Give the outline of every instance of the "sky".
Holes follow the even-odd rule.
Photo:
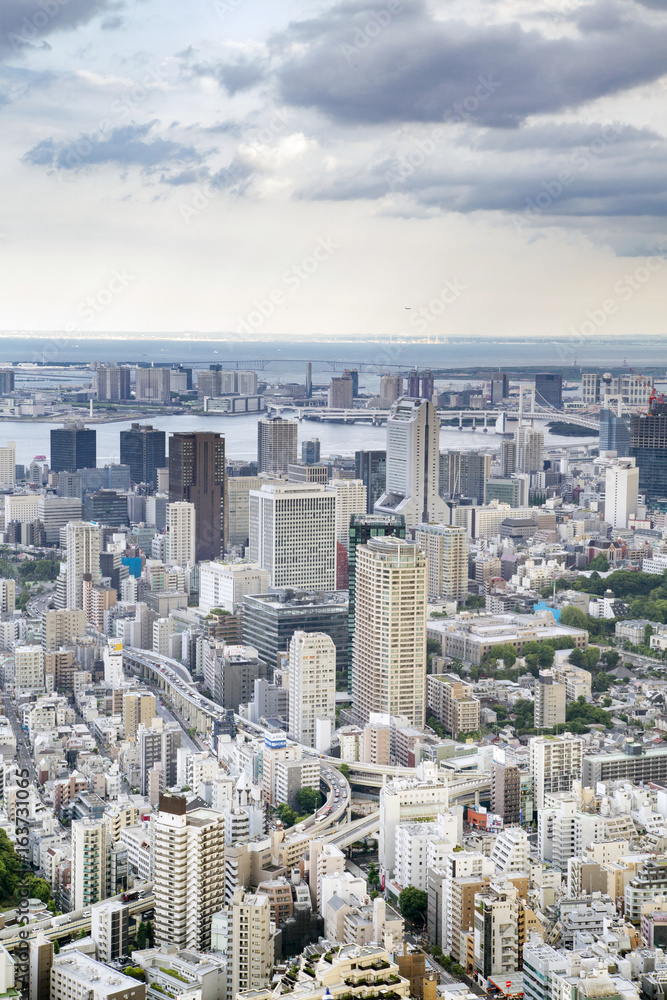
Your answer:
[[[665,332],[667,265],[667,0],[342,0],[0,0],[0,88],[2,196],[0,203],[0,331],[60,331],[93,338],[100,332],[216,333],[240,340],[362,338],[533,337],[577,343],[577,339],[662,336]]]

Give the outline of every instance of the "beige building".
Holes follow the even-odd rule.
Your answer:
[[[356,549],[355,588],[355,639],[353,655],[352,680],[353,704],[360,724],[368,722],[371,711],[407,717],[411,725],[423,727],[425,719],[426,672],[426,611],[427,605],[426,558],[415,544],[393,537],[377,537]]]
[[[41,645],[23,645],[15,647],[14,653],[15,677],[15,689],[18,696],[27,693],[41,694],[45,693],[44,651]]]
[[[326,489],[333,492],[336,498],[335,505],[336,541],[348,549],[350,530],[350,520],[353,514],[365,514],[367,509],[367,491],[362,479],[331,479],[328,483]]]
[[[279,475],[287,474],[289,465],[297,462],[298,426],[297,421],[275,416],[260,419],[257,424],[258,438],[258,472]]]
[[[139,725],[143,724],[146,728],[150,728],[152,719],[156,716],[156,706],[155,695],[146,691],[126,691],[123,697],[123,725],[125,739],[136,740]]]
[[[298,743],[310,747],[316,747],[317,720],[329,720],[333,731],[336,719],[336,648],[330,636],[320,632],[304,632],[299,630],[293,634],[289,647],[289,732]]]
[[[98,585],[100,580],[100,529],[97,525],[80,521],[72,521],[66,525],[67,575],[67,609],[82,609],[84,605],[84,575],[89,575],[93,586]]]
[[[85,636],[86,626],[86,617],[83,609],[51,609],[45,611],[43,617],[43,644],[46,651],[59,650],[61,646],[72,644],[78,637]]]
[[[0,447],[0,489],[13,489],[16,482],[15,476],[16,456],[16,449],[15,442],[10,442],[4,447]]]
[[[544,808],[546,795],[554,792],[571,791],[573,781],[582,779],[583,753],[583,740],[578,736],[568,733],[558,736],[542,736],[530,738],[530,767],[533,779],[533,792],[534,808],[539,809]]]
[[[421,524],[416,528],[415,541],[428,559],[428,597],[440,597],[459,603],[465,602],[468,592],[468,564],[469,542],[468,535],[463,527],[435,524]]]
[[[438,721],[442,723],[453,738],[457,738],[459,734],[478,731],[480,724],[480,703],[473,695],[473,686],[461,681],[457,674],[432,674],[427,676],[427,704],[429,711]]]
[[[224,814],[208,808],[197,808],[186,812],[186,797],[163,794],[159,800],[159,811],[151,817],[154,852],[155,935],[157,943],[205,951],[209,950],[211,942],[211,917],[222,907],[225,897],[224,857],[225,839],[225,825]]]
[[[10,615],[14,613],[15,609],[15,601],[16,585],[14,579],[2,579],[0,582],[0,611]]]
[[[196,559],[196,510],[194,504],[182,501],[167,504],[167,562],[172,565],[185,567],[195,565]]]
[[[557,681],[552,670],[543,670],[539,672],[535,687],[534,714],[535,729],[551,729],[566,722],[566,685]]]
[[[234,891],[229,909],[227,957],[228,961],[228,999],[233,1000],[240,991],[267,987],[270,981],[274,963],[274,930],[271,919],[271,906],[269,896],[262,894],[247,894],[243,887]]]

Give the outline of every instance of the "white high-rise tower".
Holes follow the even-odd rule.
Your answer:
[[[170,564],[180,566],[194,566],[196,562],[196,509],[194,504],[184,501],[179,501],[167,504],[167,560]]]
[[[66,534],[67,568],[67,609],[83,609],[83,574],[90,574],[93,586],[99,584],[101,576],[100,571],[100,528],[95,524],[77,521],[67,523]]]
[[[446,505],[439,495],[439,449],[440,423],[435,406],[428,400],[402,397],[393,405],[387,423],[386,489],[375,505],[375,513],[402,514],[405,518],[406,527],[413,528],[421,523],[444,522],[448,519]]]
[[[320,632],[308,633],[298,630],[292,636],[289,647],[289,730],[292,737],[300,743],[310,747],[316,747],[317,719],[329,719],[334,729],[336,712],[335,698],[336,692],[336,647],[330,636]]]
[[[605,487],[605,521],[615,528],[625,529],[628,525],[628,519],[635,516],[637,512],[638,499],[639,470],[635,465],[635,458],[619,458],[606,470]]]

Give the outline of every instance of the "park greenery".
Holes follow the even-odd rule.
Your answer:
[[[50,888],[47,882],[31,873],[26,873],[24,866],[8,836],[4,830],[0,830],[0,905],[6,908],[18,905],[19,900],[16,894],[20,885],[22,889],[27,888],[29,897],[39,899],[48,904],[50,900]]]
[[[399,896],[399,907],[402,915],[409,923],[421,927],[425,924],[428,902],[428,897],[426,891],[418,889],[412,885],[402,890]]]

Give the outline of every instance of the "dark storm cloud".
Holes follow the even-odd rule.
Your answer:
[[[112,13],[125,6],[120,0],[0,0],[0,57],[15,55],[26,49],[46,46],[47,37],[56,32],[74,29],[89,22],[100,13]]]
[[[214,65],[194,64],[188,71],[195,76],[212,76],[225,91],[231,96],[239,92],[250,89],[262,81],[266,77],[267,67],[266,61],[257,56],[250,57],[244,54],[237,54]]]
[[[457,120],[457,107],[469,105],[464,119],[494,127],[517,127],[530,115],[554,113],[658,79],[667,72],[667,25],[651,24],[638,7],[620,9],[613,4],[596,4],[570,17],[578,29],[578,37],[548,38],[537,30],[526,30],[517,23],[502,25],[470,24],[460,20],[434,20],[422,0],[379,0],[338,5],[317,19],[294,23],[272,42],[278,65],[275,71],[280,98],[294,105],[315,108],[336,121],[353,124]],[[476,100],[485,82],[491,93]]]
[[[57,170],[76,171],[95,166],[110,164],[122,167],[137,167],[147,172],[170,165],[191,163],[202,159],[196,149],[155,134],[156,122],[139,125],[131,125],[115,128],[103,137],[92,138],[84,133],[72,141],[57,141],[52,138],[45,139],[26,153],[23,158],[25,163]]]

